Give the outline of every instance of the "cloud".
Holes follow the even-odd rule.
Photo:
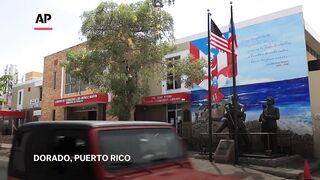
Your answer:
[[[270,78],[261,78],[253,79],[255,78],[247,79],[241,79],[239,78],[237,82],[238,85],[245,85],[254,84],[267,82],[271,82],[275,81],[274,79]]]
[[[312,130],[312,126],[309,125],[305,123],[301,122],[291,121],[287,120],[282,120],[278,122],[278,124],[279,128],[283,130],[290,130],[300,135],[308,134],[312,135],[313,134]]]

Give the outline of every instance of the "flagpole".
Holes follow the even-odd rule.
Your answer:
[[[235,140],[234,138],[235,146],[235,164],[238,164],[239,157],[238,148],[239,148],[238,144],[238,123],[237,110],[236,112],[238,102],[236,86],[236,75],[235,71],[236,71],[235,61],[234,44],[234,29],[233,16],[233,12],[232,1],[230,2],[231,14],[231,30],[232,54],[232,61],[233,67],[232,65],[233,77],[233,103],[233,113],[235,125]]]
[[[208,114],[209,134],[209,161],[212,162],[212,120],[211,115],[212,117],[211,111],[212,113],[211,98],[211,65],[210,44],[210,18],[211,14],[209,9],[207,10],[208,14],[208,110],[209,116]]]

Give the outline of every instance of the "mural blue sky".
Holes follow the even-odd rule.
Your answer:
[[[239,48],[237,49],[238,57],[238,73],[237,80],[239,85],[275,81],[293,79],[307,76],[306,46],[305,45],[303,17],[301,12],[297,14],[281,18],[255,25],[243,28],[237,29],[237,36],[239,44]]]

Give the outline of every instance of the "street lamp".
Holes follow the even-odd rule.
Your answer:
[[[153,0],[153,2],[152,2],[154,7],[158,7],[162,8],[163,7],[163,3],[162,0]]]
[[[162,8],[164,5],[164,3],[168,3],[169,7],[170,5],[175,3],[175,0],[153,0],[152,2],[154,7]]]

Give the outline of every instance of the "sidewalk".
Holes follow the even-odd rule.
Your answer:
[[[1,143],[0,144],[0,148],[2,148],[11,149],[12,145],[13,144]]]
[[[241,165],[224,164],[216,163],[212,162],[211,164],[208,160],[197,159],[191,158],[191,162],[192,162],[194,168],[198,170],[216,174],[230,176],[246,180],[282,180],[285,178],[275,176],[273,175],[254,170]]]
[[[291,179],[295,179],[303,177],[304,169],[304,159],[299,159],[288,164],[277,167],[266,167],[262,166],[248,165],[248,167],[253,169],[278,176],[285,177]],[[316,172],[320,171],[320,160],[310,159],[308,161],[309,167],[309,169],[313,178],[316,179],[320,179],[319,173]]]
[[[213,163],[215,162],[210,163],[208,160],[191,158],[191,160],[195,168],[199,170],[213,173],[231,176],[237,177],[243,179],[300,179],[303,177],[304,169],[304,159],[298,159],[285,165],[280,166],[276,167],[269,167],[261,165],[254,165],[246,163],[241,163],[238,165],[229,164]],[[320,160],[309,160],[309,163],[311,174],[314,180],[320,180]],[[190,157],[193,157],[190,152]]]
[[[0,161],[5,161],[5,162],[9,161],[9,157],[11,148],[12,146],[11,144],[1,143],[0,144]]]

